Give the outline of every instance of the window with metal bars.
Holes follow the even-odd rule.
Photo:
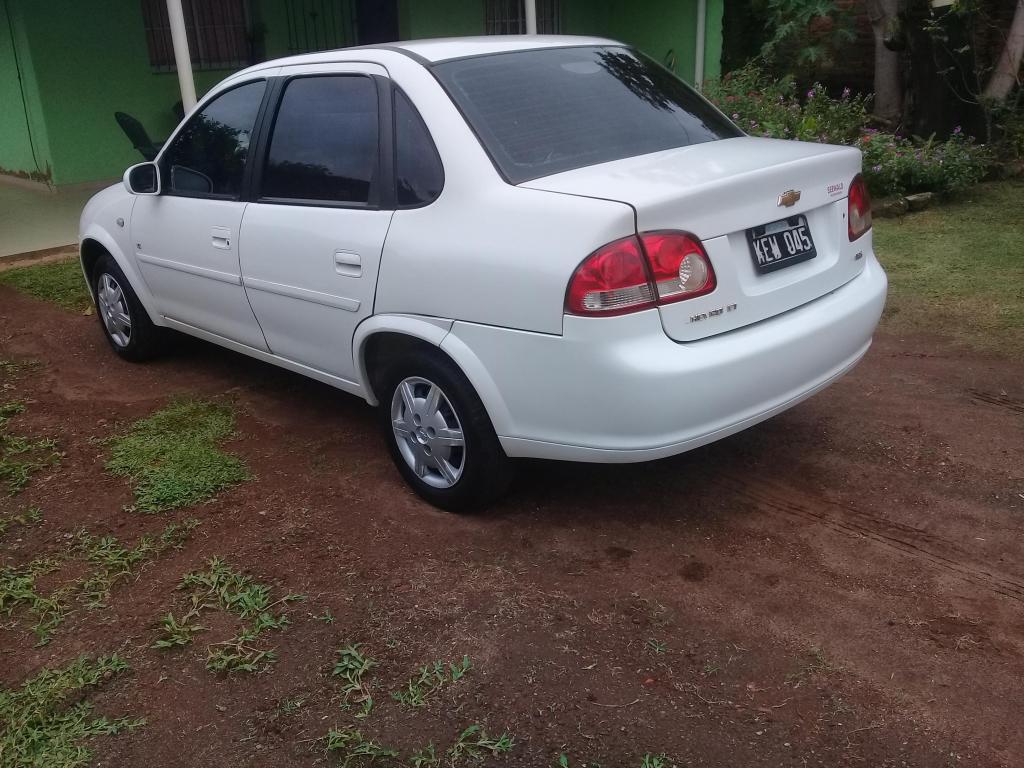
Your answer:
[[[193,67],[200,70],[244,67],[254,62],[250,18],[247,0],[182,0],[186,29]],[[166,0],[142,0],[143,19],[151,67],[158,71],[172,71],[176,69]]]
[[[485,8],[485,32],[490,35],[525,34],[526,28],[524,0],[484,0]],[[561,0],[536,0],[538,34],[559,34],[561,30]]]
[[[285,0],[285,5],[289,52],[294,54],[340,48],[356,44],[356,15],[355,2],[351,0]]]

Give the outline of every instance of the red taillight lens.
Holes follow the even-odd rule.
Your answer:
[[[848,235],[851,242],[857,239],[870,230],[872,223],[871,202],[866,183],[859,173],[853,180],[850,185],[848,200]]]
[[[713,268],[699,240],[688,234],[677,232],[652,232],[619,240],[600,248],[578,267],[569,284],[566,300],[566,311],[572,314],[596,316],[618,315],[707,294],[715,289],[716,281]]]
[[[716,288],[716,278],[712,267],[699,241],[685,233],[665,232],[653,232],[640,236],[651,270],[659,303],[663,304],[692,298],[709,293]]]
[[[590,315],[618,315],[654,305],[654,294],[645,267],[637,237],[629,237],[608,244],[595,252],[578,267],[569,285],[566,301],[566,310],[572,314]]]

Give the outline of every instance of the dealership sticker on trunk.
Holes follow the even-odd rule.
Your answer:
[[[755,268],[759,274],[764,274],[815,258],[816,252],[805,215],[797,215],[746,230],[747,236]]]

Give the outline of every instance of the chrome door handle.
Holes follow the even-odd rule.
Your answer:
[[[219,249],[228,250],[231,248],[231,230],[225,227],[213,227],[211,230],[211,242],[212,246]]]
[[[350,252],[340,250],[335,252],[334,257],[335,270],[337,274],[350,277],[361,277],[361,257],[357,254]]]

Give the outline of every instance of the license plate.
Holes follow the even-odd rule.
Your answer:
[[[814,258],[816,251],[805,216],[797,215],[785,219],[748,229],[747,236],[755,268],[759,274],[769,273]]]

